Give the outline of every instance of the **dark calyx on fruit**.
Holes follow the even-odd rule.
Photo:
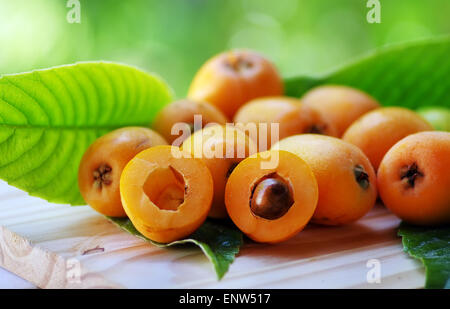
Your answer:
[[[236,72],[240,72],[244,70],[249,69],[253,67],[253,63],[249,60],[245,59],[241,56],[232,55],[228,55],[226,63],[225,61],[226,66]]]
[[[354,167],[354,171],[355,179],[360,186],[361,188],[366,189],[368,188],[370,184],[369,179],[369,175],[365,172],[364,167],[360,165],[357,165]]]
[[[326,125],[315,124],[308,128],[305,133],[316,134],[324,134],[324,133],[326,129]]]
[[[196,130],[194,129],[196,129],[194,125],[194,123],[189,123],[187,124],[189,128],[190,134],[193,134]]]
[[[424,176],[424,174],[420,171],[419,170],[418,165],[415,163],[412,164],[407,166],[402,167],[400,171],[400,175],[401,181],[405,184],[407,188],[414,188],[416,181],[420,178]]]
[[[250,208],[254,215],[269,220],[275,220],[285,215],[294,203],[289,185],[280,177],[277,175],[272,174],[264,178],[254,186],[250,200]]]
[[[94,185],[96,188],[101,189],[103,185],[110,185],[112,182],[112,168],[107,164],[101,164],[97,169],[93,171]]]
[[[230,178],[229,177],[234,170],[238,164],[238,162],[233,162],[230,166],[227,172],[226,177],[226,178]]]

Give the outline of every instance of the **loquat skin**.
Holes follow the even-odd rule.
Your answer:
[[[232,50],[218,55],[207,61],[200,69],[195,76],[190,86],[188,93],[188,97],[194,100],[203,101],[207,102],[215,106],[219,109],[230,119],[232,119],[236,111],[245,103],[257,97],[282,95],[284,90],[282,79],[275,67],[271,62],[259,54],[255,52],[247,50]]]
[[[375,203],[377,195],[376,184],[376,178],[374,170],[368,159],[358,147],[334,137],[314,134],[302,134],[285,138],[271,148],[289,151],[299,156],[310,166],[317,180],[319,191],[319,197],[318,204],[311,222],[326,225],[340,225],[352,223],[362,217],[371,210]]]
[[[185,123],[189,130],[184,130],[187,132],[193,133],[195,129],[202,129],[206,124],[213,123],[224,125],[226,124],[228,120],[222,112],[214,106],[210,104],[187,99],[176,101],[164,107],[157,115],[153,124],[153,129],[159,133],[172,145],[176,140],[178,144],[173,146],[180,146],[181,144],[189,135],[185,136],[183,131],[177,131],[172,134],[172,128],[177,123]],[[201,127],[198,128],[194,127],[194,116],[201,116]]]
[[[153,147],[145,150],[136,155],[124,168],[120,181],[120,193],[125,212],[137,230],[149,239],[162,243],[167,243],[181,239],[193,233],[205,220],[210,209],[213,193],[213,183],[211,175],[207,167],[198,159],[192,157],[189,153],[181,152],[178,147],[164,145]]]
[[[433,225],[450,223],[450,132],[429,131],[416,133],[408,136],[396,143],[386,154],[380,164],[377,177],[380,197],[387,208],[400,218],[409,223],[419,225]]]
[[[216,218],[227,218],[228,216],[224,202],[225,188],[229,176],[237,165],[240,162],[257,151],[256,144],[242,131],[232,126],[225,126],[216,125],[212,126],[208,126],[203,129],[196,132],[183,142],[181,149],[190,152],[195,157],[201,159],[209,169],[213,178],[214,188],[214,195],[209,217]]]
[[[345,86],[335,85],[327,85],[314,88],[307,92],[301,99],[304,104],[316,109],[333,124],[337,131],[337,137],[341,137],[347,128],[358,118],[369,111],[379,107],[379,103],[371,96],[357,89]]]
[[[286,151],[269,150],[271,151],[261,152],[253,155],[240,162],[231,174],[226,185],[225,196],[226,207],[231,219],[241,231],[254,241],[265,243],[278,243],[293,237],[305,227],[311,218],[316,208],[319,194],[317,182],[311,169],[300,157]],[[278,157],[278,164],[268,168],[263,168],[262,162],[273,156]]]
[[[328,121],[316,110],[305,105],[298,99],[282,96],[277,97],[267,97],[254,99],[243,105],[236,113],[234,119],[235,124],[239,123],[244,125],[255,124],[257,129],[254,140],[258,140],[259,151],[264,151],[279,140],[292,135],[306,133],[315,133],[336,136],[336,130],[332,124]],[[267,124],[266,142],[262,142],[258,137],[263,129],[260,124]],[[279,132],[278,136],[272,136],[271,131],[271,124],[279,124]]]
[[[403,138],[411,134],[423,131],[429,131],[433,130],[432,126],[418,114],[408,109],[399,107],[387,107],[376,109],[365,114],[358,119],[347,129],[342,138],[343,140],[359,147],[369,159],[376,172],[380,163],[387,151],[397,142]]]
[[[80,191],[85,201],[96,211],[104,215],[114,217],[125,217],[126,215],[121,202],[119,185],[120,177],[125,166],[135,155],[144,150],[153,146],[167,144],[163,137],[151,129],[140,127],[126,127],[111,132],[97,139],[85,152],[80,163],[78,175],[78,183]]]

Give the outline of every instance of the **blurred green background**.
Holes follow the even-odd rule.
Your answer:
[[[374,48],[392,43],[450,34],[450,0],[381,0],[381,24],[369,24],[365,18],[369,9],[365,6],[368,0],[81,0],[81,24],[69,24],[65,18],[70,9],[66,7],[67,0],[0,0],[0,74],[18,72],[86,60],[107,60],[128,63],[159,73],[175,90],[178,97],[184,96],[194,74],[204,61],[213,55],[227,49],[244,47],[260,51],[275,62],[284,76],[307,75],[320,75]]]

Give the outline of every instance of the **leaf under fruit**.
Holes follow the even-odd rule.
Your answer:
[[[159,247],[166,247],[189,244],[194,244],[201,248],[202,251],[213,264],[218,279],[221,279],[225,274],[238,253],[240,248],[243,244],[243,237],[241,232],[237,229],[214,221],[207,221],[200,227],[188,238],[166,244],[155,242],[147,238],[136,229],[128,218],[118,218],[108,217],[108,219],[122,229],[135,236],[153,244]]]

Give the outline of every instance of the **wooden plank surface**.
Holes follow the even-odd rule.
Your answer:
[[[3,268],[0,268],[0,289],[35,289],[36,287],[31,283],[10,272]]]
[[[328,227],[310,226],[291,240],[278,245],[246,244],[222,281],[217,281],[211,265],[201,251],[194,248],[177,248],[161,249],[144,242],[122,231],[88,207],[70,207],[66,205],[53,205],[0,182],[0,266],[41,288],[238,288],[421,288],[424,283],[424,271],[420,263],[408,257],[402,250],[400,238],[395,235],[399,220],[387,212],[382,206],[378,206],[358,223],[343,227]],[[380,263],[381,283],[368,283],[367,275],[371,268],[367,266],[368,261],[374,259]]]

